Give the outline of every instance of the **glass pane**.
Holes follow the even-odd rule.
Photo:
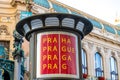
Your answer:
[[[117,74],[117,64],[115,59],[114,58],[114,64],[115,66],[114,67],[116,68],[114,69]]]
[[[96,51],[95,58],[95,65],[96,77],[104,76],[103,75],[103,70],[102,63],[102,59],[101,55],[97,52]]]
[[[110,59],[110,63],[111,75],[111,79],[114,80],[118,80],[118,79],[117,66],[116,61],[114,57],[111,57]]]
[[[112,75],[112,80],[115,80],[115,75]]]
[[[87,67],[86,60],[86,54],[84,50],[82,48],[82,64],[86,67]]]
[[[111,57],[111,71],[114,71],[115,70],[114,59],[115,58]]]
[[[97,68],[101,68],[102,70],[102,61],[101,57],[99,53],[96,53],[95,56],[95,60],[96,62],[95,67]]]
[[[87,65],[86,58],[86,54],[84,50],[82,49],[81,53],[82,51],[82,71],[83,73],[87,73]]]

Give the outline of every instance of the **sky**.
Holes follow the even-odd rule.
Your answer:
[[[114,22],[116,17],[120,17],[120,0],[56,0],[58,1],[72,7],[87,13],[96,17],[103,20],[108,22],[114,24]]]

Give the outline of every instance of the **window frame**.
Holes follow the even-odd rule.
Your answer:
[[[115,58],[116,57],[111,56],[110,59],[110,72],[111,80],[118,80],[118,71],[117,62]],[[113,61],[113,62],[111,62],[111,58]],[[114,63],[114,66],[113,64]],[[112,66],[114,67],[111,67]],[[113,71],[113,69],[114,69],[114,70]]]
[[[82,73],[84,74],[88,74],[88,68],[87,59],[87,55],[85,50],[83,48],[81,51],[82,63]],[[84,63],[84,64],[83,65],[83,63]]]
[[[95,64],[94,62],[95,72],[95,76],[98,77],[103,77],[104,72],[103,67],[103,60],[101,54],[98,52],[96,52],[94,56]],[[98,58],[99,58],[99,59],[98,60]],[[99,60],[100,60],[100,61],[99,62]]]

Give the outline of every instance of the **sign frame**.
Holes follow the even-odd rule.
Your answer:
[[[79,40],[77,35],[73,33],[65,31],[50,31],[46,32],[40,32],[36,33],[36,38],[35,36],[36,40],[36,47],[37,45],[36,49],[35,53],[36,51],[35,55],[36,53],[36,60],[35,58],[36,64],[35,68],[36,70],[35,75],[36,73],[35,77],[38,79],[49,78],[70,78],[79,79],[79,74],[80,76],[79,71],[79,64],[80,66],[79,61],[79,57],[80,59],[79,54],[79,49],[78,51],[79,45],[78,46],[79,41],[77,40]],[[63,34],[64,35],[65,34],[66,35],[75,37],[75,42],[76,50],[75,48],[76,52],[76,75],[70,74],[39,74],[40,72],[39,66],[40,68],[39,64],[40,66],[39,62],[40,58],[40,54],[37,54],[41,52],[40,51],[38,48],[40,48],[40,44],[39,46],[40,42],[38,39],[40,39],[41,35],[45,35],[43,34]]]

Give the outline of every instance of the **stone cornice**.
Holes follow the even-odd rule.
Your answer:
[[[0,14],[6,15],[10,15],[15,14],[17,10],[14,8],[9,9],[5,8],[7,9],[1,8],[0,9]]]
[[[0,3],[3,4],[9,4],[15,0],[0,0]]]
[[[88,39],[91,37],[87,38],[89,37],[87,36],[83,39],[82,43],[84,47],[85,45],[89,47],[89,48],[93,46],[98,47],[96,46],[101,47],[102,47],[106,49],[109,49],[113,51],[118,51],[119,53],[119,46],[114,47],[116,46],[115,45],[113,46],[109,46],[113,44],[111,44],[107,43],[109,44],[106,43],[106,44],[95,41]]]
[[[118,37],[116,35],[116,39],[112,39],[105,36],[101,35],[91,32],[89,35],[93,37],[95,37],[99,39],[106,40],[104,41],[110,42],[116,44],[120,46],[120,41],[117,40]]]

